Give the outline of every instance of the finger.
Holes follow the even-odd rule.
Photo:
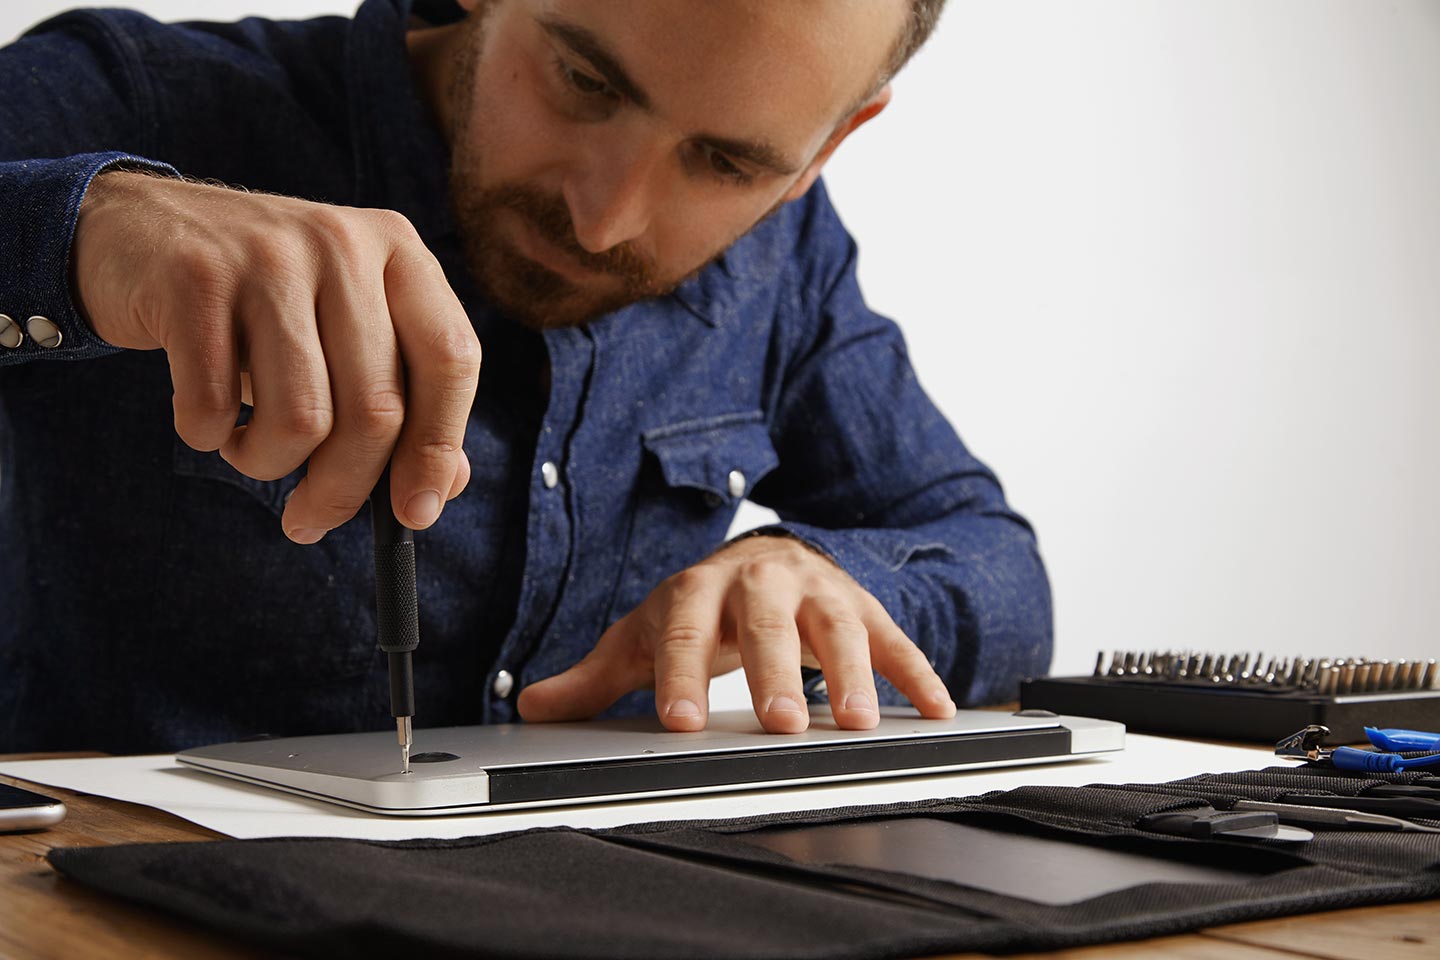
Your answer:
[[[529,722],[548,722],[586,719],[600,713],[626,694],[649,685],[653,677],[653,667],[647,659],[637,657],[635,644],[630,635],[631,617],[619,621],[603,634],[593,650],[570,669],[526,687],[517,699],[517,708],[522,718]]]
[[[254,408],[246,428],[238,428],[221,448],[221,456],[243,474],[262,480],[273,480],[291,473],[328,437],[333,421],[330,384],[310,296],[277,296],[272,288],[256,287],[257,295],[241,303],[242,325],[246,339],[246,359]]]
[[[165,344],[174,390],[174,422],[177,433],[186,444],[197,450],[208,451],[217,449],[230,437],[239,414],[239,359],[229,307],[204,309],[187,299],[180,301],[165,326],[169,333]]]
[[[434,524],[454,483],[459,460],[466,458],[463,449],[466,425],[474,402],[481,360],[481,347],[466,312],[450,288],[440,266],[418,238],[405,238],[386,266],[384,278],[389,311],[404,364],[407,387],[407,415],[394,453],[391,471],[392,497],[397,516],[408,526],[418,529]]]
[[[766,731],[772,733],[799,733],[808,727],[809,719],[800,672],[801,662],[800,639],[795,619],[800,597],[794,579],[782,564],[758,561],[747,564],[738,571],[730,595],[730,612],[734,622],[739,650],[756,713]]]
[[[870,660],[870,633],[852,604],[839,597],[819,596],[807,598],[802,604],[797,619],[802,639],[814,653],[822,669],[834,719],[841,729],[872,729],[879,723],[878,702]]]
[[[446,497],[447,502],[458,496],[467,486],[471,476],[471,467],[467,455],[462,451],[457,458],[458,466],[450,489]]]
[[[946,687],[923,653],[894,622],[877,600],[865,620],[870,636],[871,659],[875,669],[888,679],[926,718],[942,719],[954,716],[956,707]]]
[[[708,688],[718,646],[726,580],[721,577],[704,575],[691,570],[670,579],[646,605],[656,604],[662,608],[648,617],[655,636],[640,640],[653,642],[657,713],[665,728],[678,732],[703,730],[708,720]]]
[[[281,522],[288,536],[300,543],[313,543],[328,531],[350,519],[367,499],[391,455],[405,415],[405,388],[399,353],[378,283],[367,283],[355,276],[347,282],[324,281],[318,299],[318,327],[333,394],[334,422],[329,436],[311,453],[308,470],[287,506]]]

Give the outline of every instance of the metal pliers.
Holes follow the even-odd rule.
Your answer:
[[[1330,735],[1329,727],[1318,724],[1312,724],[1276,743],[1276,756],[1329,764],[1338,769],[1369,772],[1392,773],[1432,767],[1440,768],[1440,734],[1409,730],[1364,728],[1367,737],[1378,750],[1368,750],[1344,746],[1328,749],[1321,746],[1321,741]],[[1431,751],[1421,756],[1402,756],[1416,751]]]

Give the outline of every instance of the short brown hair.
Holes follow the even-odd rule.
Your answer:
[[[920,48],[933,32],[944,6],[945,0],[910,0],[909,9],[905,24],[887,63],[881,79],[881,84],[887,82]]]

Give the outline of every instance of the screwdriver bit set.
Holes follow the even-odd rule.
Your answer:
[[[1212,738],[1271,742],[1311,723],[1329,727],[1336,742],[1361,742],[1364,725],[1440,729],[1440,669],[1434,659],[1391,659],[1285,656],[1249,653],[1155,650],[1120,650],[1099,654],[1091,676],[1033,679],[1021,684],[1021,707],[1125,722],[1133,730]]]

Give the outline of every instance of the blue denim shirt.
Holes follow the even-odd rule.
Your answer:
[[[409,217],[445,269],[485,344],[485,363],[465,442],[474,472],[468,488],[417,541],[422,644],[415,659],[419,726],[512,721],[518,689],[575,664],[603,630],[667,577],[720,546],[742,497],[776,509],[783,529],[828,555],[875,596],[925,652],[962,705],[1014,697],[1019,676],[1044,672],[1052,644],[1048,586],[1030,526],[1007,506],[994,475],[968,452],[918,384],[898,328],[866,308],[855,280],[856,249],[819,185],[742,238],[723,258],[668,297],[637,303],[581,328],[532,333],[488,308],[469,279],[447,203],[447,151],[411,82],[403,41],[410,0],[368,0],[352,19],[164,25],[130,12],[72,12],[48,21],[0,52],[0,315],[50,318],[63,339],[0,350],[0,751],[85,747],[117,751],[166,750],[265,732],[290,735],[388,726],[384,665],[376,650],[367,513],[309,547],[284,537],[278,515],[298,476],[257,482],[177,439],[164,353],[118,350],[97,338],[76,311],[67,270],[78,205],[96,173],[125,162],[341,205],[394,208]],[[623,699],[614,713],[654,709],[644,691]],[[507,696],[492,682],[501,669],[516,679]],[[545,483],[545,463],[558,466],[558,484]],[[882,680],[881,701],[902,702]]]

